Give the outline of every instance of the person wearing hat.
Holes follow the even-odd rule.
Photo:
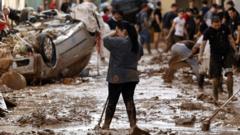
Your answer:
[[[225,25],[221,23],[221,21],[220,17],[215,15],[216,16],[212,16],[211,22],[211,26],[204,32],[202,45],[200,48],[199,62],[201,63],[203,59],[203,54],[206,44],[208,40],[210,44],[210,54],[211,52],[210,61],[210,68],[209,72],[210,76],[213,80],[213,95],[215,99],[215,101],[218,101],[218,96],[222,73],[224,68],[224,74],[227,78],[227,83],[228,97],[230,98],[233,94],[233,73],[232,69],[233,61],[233,56],[234,52],[236,49],[234,41],[229,28]]]

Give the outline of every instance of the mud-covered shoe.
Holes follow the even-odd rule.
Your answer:
[[[110,125],[104,124],[103,125],[101,128],[103,130],[109,130],[110,129]]]
[[[141,129],[140,128],[136,126],[136,127],[133,128],[130,134],[131,135],[150,135],[150,133]]]

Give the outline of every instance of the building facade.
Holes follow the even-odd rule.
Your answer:
[[[1,0],[1,7],[5,6],[8,7],[19,10],[22,10],[25,6],[25,0]]]

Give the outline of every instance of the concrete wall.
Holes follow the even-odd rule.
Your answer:
[[[236,8],[240,14],[240,0],[234,0]]]
[[[34,7],[32,8],[37,9],[38,6],[43,4],[43,1],[41,0],[25,0],[27,6],[30,7]]]
[[[177,2],[174,0],[161,0],[162,6],[162,13],[164,14],[170,10],[171,6],[171,4]]]

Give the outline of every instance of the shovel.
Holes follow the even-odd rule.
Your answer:
[[[101,127],[100,126],[102,122],[102,119],[104,114],[109,101],[109,99],[108,97],[104,105],[101,116],[99,120],[97,125],[95,126],[94,130],[99,130]]]
[[[229,98],[225,103],[212,114],[212,116],[211,116],[202,122],[202,131],[209,131],[210,127],[211,121],[218,113],[220,111],[224,108],[222,107],[225,107],[235,96],[236,95],[238,94],[240,90],[239,90]]]

